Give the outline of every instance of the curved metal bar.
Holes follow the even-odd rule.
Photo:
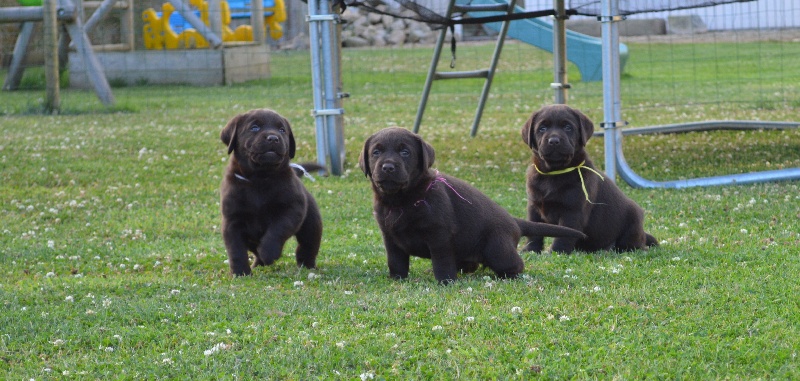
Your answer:
[[[617,125],[620,121],[620,101],[619,50],[617,21],[621,20],[619,13],[619,0],[601,0],[601,21],[603,73],[603,100],[604,116],[603,129],[613,136],[613,140],[604,135],[605,161],[605,171],[610,180],[614,181],[617,172],[631,186],[637,188],[685,188],[699,186],[731,185],[784,180],[800,180],[800,168],[795,168],[700,178],[658,182],[645,179],[635,173],[626,163],[622,149],[622,134],[649,133],[667,133],[712,130],[719,129],[750,129],[773,128],[778,123],[778,128],[797,128],[797,123],[732,121],[714,121],[676,125],[658,126],[640,129],[620,129]]]
[[[639,128],[615,129],[616,150],[615,154],[616,160],[616,168],[621,178],[634,188],[685,188],[703,186],[736,185],[775,181],[800,180],[800,168],[792,168],[708,177],[667,181],[656,181],[648,180],[636,174],[630,167],[625,160],[622,148],[622,135],[680,133],[698,131],[725,130],[750,130],[800,128],[800,123],[788,122],[738,121],[709,121],[703,122],[654,126]],[[593,135],[598,136],[605,135],[601,130]]]
[[[751,130],[800,128],[800,122],[787,122],[753,121],[718,120],[695,122],[676,124],[660,125],[636,128],[625,128],[620,131],[624,135],[661,134],[693,132],[701,131],[724,130]],[[604,135],[604,131],[596,131],[592,136],[601,137]]]

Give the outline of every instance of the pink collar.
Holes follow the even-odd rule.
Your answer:
[[[446,179],[437,169],[435,173],[434,179],[430,182],[425,191],[426,193],[435,186],[436,183],[442,183],[455,193],[459,198],[468,203],[471,204],[471,202],[463,197],[458,192]],[[424,198],[417,201],[413,204],[415,207],[421,204],[426,204],[424,205],[429,206],[428,202]]]

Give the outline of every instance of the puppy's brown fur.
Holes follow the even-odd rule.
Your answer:
[[[271,264],[280,257],[285,243],[292,236],[296,237],[298,243],[295,254],[297,265],[309,268],[315,267],[321,240],[322,222],[317,204],[290,166],[290,159],[295,156],[295,141],[288,120],[270,109],[257,109],[236,116],[230,120],[221,132],[220,138],[228,147],[228,154],[232,153],[220,190],[221,195],[222,233],[227,251],[231,273],[235,275],[250,275],[248,251],[255,253],[254,267]]]
[[[481,265],[489,267],[500,277],[517,277],[524,269],[524,264],[516,249],[521,236],[544,235],[583,237],[581,233],[570,229],[513,218],[509,213],[475,188],[465,182],[430,169],[434,161],[434,149],[419,136],[403,128],[388,128],[378,132],[367,139],[360,157],[360,167],[371,182],[374,195],[374,214],[383,235],[390,276],[403,279],[408,276],[410,255],[431,259],[435,279],[444,283],[455,280],[458,272],[473,272]]]
[[[552,223],[582,231],[587,237],[583,239],[568,237],[555,238],[551,251],[569,253],[576,249],[584,251],[611,250],[629,251],[657,245],[657,240],[643,230],[644,210],[627,196],[601,171],[597,170],[584,149],[594,130],[593,123],[581,112],[564,105],[546,106],[532,114],[522,129],[522,138],[532,151],[532,164],[527,170],[528,217],[531,221]],[[543,248],[543,237],[534,237],[527,243],[525,250],[540,252]],[[579,166],[585,160],[584,166],[593,169],[579,168],[560,174],[551,173]],[[582,175],[586,194],[579,175]]]

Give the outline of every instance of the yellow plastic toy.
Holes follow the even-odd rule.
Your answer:
[[[144,22],[143,31],[145,49],[177,49],[206,48],[210,45],[205,38],[188,24],[180,14],[176,13],[174,6],[170,3],[163,3],[160,14],[150,7],[141,14]],[[228,0],[220,1],[222,28],[222,41],[227,42],[249,42],[254,40],[251,25],[242,25],[233,30],[229,26],[232,20],[232,15]],[[274,0],[274,7],[264,7],[265,12],[273,12],[265,18],[265,25],[268,29],[270,37],[277,40],[283,36],[283,30],[280,23],[286,21],[286,13],[284,0]],[[204,0],[189,0],[190,6],[194,8],[197,15],[205,24],[209,26],[208,3]],[[232,0],[240,7],[244,4],[249,5],[242,0]]]

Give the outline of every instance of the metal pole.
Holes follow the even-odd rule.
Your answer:
[[[341,175],[343,171],[344,152],[343,121],[342,115],[345,111],[341,108],[340,75],[340,67],[339,63],[340,45],[334,28],[338,19],[338,15],[333,14],[331,3],[327,0],[309,0],[309,17],[312,64],[312,82],[314,97],[314,114],[316,125],[318,162],[323,166],[328,159],[330,163],[330,172],[335,175]]]
[[[434,50],[425,84],[424,85],[422,96],[419,104],[413,128],[413,132],[418,133],[421,125],[422,120],[436,71],[446,37],[448,28],[445,25],[440,31]],[[454,9],[456,0],[450,0],[448,6],[445,17],[450,19]]]
[[[489,96],[489,92],[492,84],[493,78],[495,73],[509,28],[511,21],[503,21],[497,40],[490,67],[487,72],[486,78],[476,111],[476,115],[471,130],[471,136],[475,137],[481,120],[484,108]],[[516,6],[516,0],[509,0],[508,7],[506,13],[509,15],[513,14]]]
[[[553,50],[554,62],[554,83],[550,84],[554,91],[554,103],[559,104],[566,104],[568,100],[568,90],[570,86],[567,79],[567,65],[566,42],[566,27],[565,23],[568,17],[566,13],[565,4],[564,0],[554,0],[554,6],[555,14],[553,18],[554,28]]]
[[[323,116],[315,112],[324,108],[323,103],[321,80],[320,34],[320,23],[314,21],[319,15],[317,0],[308,0],[310,50],[311,56],[312,82],[312,87],[314,107],[314,115],[316,131],[316,138],[317,160],[320,165],[326,166],[328,153],[327,135],[325,129],[325,121]]]
[[[324,106],[326,110],[332,110],[336,108],[336,94],[333,83],[334,63],[332,29],[333,19],[321,23],[321,39],[323,76],[324,98]],[[328,150],[331,168],[331,172],[335,175],[339,175],[342,173],[340,160],[338,156],[339,152],[331,148],[335,147],[336,138],[335,134],[336,124],[336,119],[334,113],[325,113],[325,121],[327,138],[326,140],[330,148]],[[320,11],[332,16],[330,2],[327,0],[319,0]]]
[[[607,176],[612,182],[616,182],[616,158],[618,139],[622,139],[618,134],[618,124],[621,118],[621,105],[620,91],[619,40],[617,22],[623,19],[618,14],[618,0],[601,0],[601,15],[598,19],[601,23],[602,53],[603,99],[604,121],[601,126],[604,130],[605,170]]]

